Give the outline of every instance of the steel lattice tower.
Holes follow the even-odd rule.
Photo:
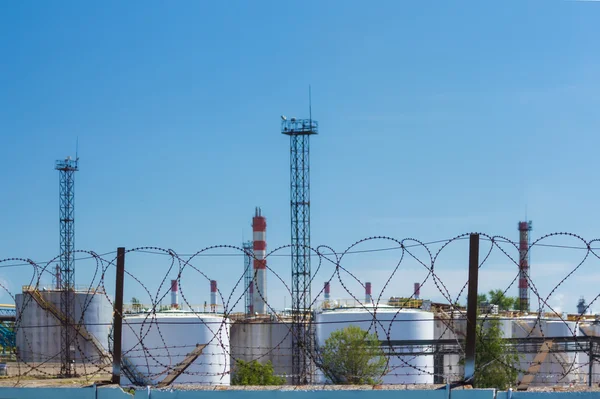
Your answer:
[[[59,171],[60,193],[60,265],[61,311],[63,316],[62,320],[61,343],[62,350],[61,355],[61,375],[67,377],[73,376],[75,372],[72,367],[74,360],[73,348],[74,342],[74,329],[71,325],[74,318],[74,305],[73,301],[74,287],[74,203],[75,196],[74,191],[74,175],[78,168],[78,159],[73,160],[69,157],[56,162],[55,169]]]
[[[318,133],[318,123],[312,119],[300,119],[292,118],[288,120],[282,116],[282,134],[290,136],[291,212],[292,315],[292,366],[293,382],[298,385],[310,383],[312,379],[311,360],[313,349],[313,340],[311,322],[311,310],[310,223],[310,189],[309,146],[310,136]]]
[[[245,301],[245,306],[244,311],[247,316],[253,314],[253,278],[254,274],[253,263],[253,244],[252,240],[247,242],[243,243],[244,257],[244,285],[245,293],[244,297]]]

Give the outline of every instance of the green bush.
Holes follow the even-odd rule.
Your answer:
[[[387,362],[377,336],[367,332],[356,326],[349,326],[341,330],[334,331],[326,341],[321,351],[322,359],[322,370],[332,383],[339,384],[361,385],[366,384],[373,385],[381,383],[380,377],[386,372]]]
[[[274,375],[274,370],[271,362],[269,360],[266,364],[262,364],[255,360],[248,362],[241,360],[237,360],[231,382],[232,385],[245,385],[256,386],[279,385],[283,385],[286,381],[284,377]]]

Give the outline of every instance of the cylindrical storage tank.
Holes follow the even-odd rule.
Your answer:
[[[19,360],[28,363],[44,363],[36,370],[55,375],[60,369],[62,346],[62,312],[61,304],[62,292],[55,290],[41,290],[27,289],[23,293],[15,295],[16,309],[16,319],[15,326],[17,351]],[[70,346],[71,355],[76,367],[80,364],[95,365],[102,367],[111,362],[109,352],[108,339],[112,322],[112,308],[104,292],[88,292],[76,291],[71,293],[73,303],[72,336],[73,340]]]
[[[241,360],[248,362],[255,360],[263,364],[269,361],[271,361],[275,375],[285,377],[288,383],[292,383],[292,341],[291,320],[273,320],[270,318],[254,318],[256,319],[242,320],[234,322],[231,327],[231,367],[232,373],[235,373],[235,365],[236,361]]]
[[[390,346],[390,341],[431,341],[434,337],[434,318],[432,313],[413,309],[385,308],[367,308],[325,310],[316,314],[316,338],[318,347],[323,346],[333,331],[340,330],[351,325],[357,326],[371,333],[376,333],[386,354],[390,353],[388,367],[385,375],[381,377],[383,384],[426,384],[434,382],[434,363],[433,354],[410,355],[411,352],[432,352],[432,347],[425,342],[423,346],[417,345],[410,347]],[[318,382],[326,382],[322,372],[317,372]],[[406,355],[396,355],[399,353],[406,353]]]
[[[125,315],[123,322],[122,349],[122,385],[155,385],[169,377],[178,376],[171,382],[175,384],[230,385],[230,343],[229,339],[230,324],[228,319],[216,314],[198,314],[191,312],[162,312],[154,314],[145,314]],[[176,368],[190,362],[186,369],[178,375]],[[198,353],[199,346],[205,346],[196,358],[193,353]]]
[[[434,332],[434,339],[439,340],[456,340],[456,342],[466,339],[466,328],[467,324],[465,315],[458,312],[448,312],[447,315],[437,314],[435,319]],[[446,354],[440,355],[437,359],[442,365],[441,369],[436,373],[435,382],[442,383],[460,381],[464,380],[464,365],[461,364],[462,355],[457,354]]]

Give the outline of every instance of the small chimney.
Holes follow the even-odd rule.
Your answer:
[[[365,303],[367,304],[372,303],[371,287],[371,283],[370,282],[366,282],[365,285]]]
[[[420,283],[416,282],[414,284],[414,299],[420,299]]]
[[[325,301],[329,301],[330,299],[330,284],[329,282],[325,282],[324,285],[324,299]]]
[[[178,280],[171,280],[171,309],[177,309],[179,308],[178,297]]]
[[[217,299],[217,281],[215,280],[211,280],[210,285],[211,290],[210,301],[210,305],[211,313],[216,313]]]

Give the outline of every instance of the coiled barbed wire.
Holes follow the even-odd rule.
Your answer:
[[[195,326],[206,334],[202,343],[207,348],[181,375],[200,383],[213,384],[226,383],[238,360],[275,361],[277,369],[289,377],[291,372],[291,347],[294,331],[286,315],[280,311],[259,291],[253,292],[264,300],[271,316],[257,317],[240,314],[239,307],[250,287],[244,287],[244,270],[230,273],[229,280],[234,286],[228,293],[217,290],[222,308],[216,318],[194,309],[193,298],[200,282],[210,282],[215,272],[198,260],[211,257],[238,256],[255,256],[237,245],[213,245],[192,253],[180,254],[171,249],[149,246],[127,249],[126,256],[137,254],[157,256],[163,266],[154,269],[151,276],[126,268],[127,283],[141,289],[148,298],[143,312],[123,314],[123,334],[128,340],[123,348],[123,357],[135,364],[136,372],[156,384],[178,368],[185,357],[200,343],[173,342],[171,325]],[[383,236],[365,237],[340,252],[324,245],[309,249],[315,266],[310,282],[337,282],[362,317],[350,320],[332,321],[309,320],[307,328],[319,328],[329,323],[340,324],[359,323],[376,336],[386,351],[387,368],[380,377],[389,380],[403,376],[427,376],[446,381],[461,378],[461,373],[442,367],[418,365],[416,360],[423,356],[433,357],[438,349],[435,344],[400,345],[395,342],[396,326],[420,321],[404,319],[402,309],[392,310],[391,318],[381,318],[382,311],[391,312],[384,294],[393,289],[396,276],[401,278],[401,265],[413,264],[424,273],[418,284],[421,288],[430,282],[443,300],[433,310],[438,312],[432,322],[442,324],[433,339],[450,338],[452,350],[441,355],[464,358],[464,328],[466,324],[464,308],[456,305],[462,298],[468,283],[461,284],[457,293],[438,273],[446,267],[439,257],[455,243],[465,240],[472,233],[465,233],[449,239],[425,242],[412,238],[399,239]],[[582,353],[589,350],[588,341],[577,333],[586,320],[582,317],[567,321],[550,303],[560,287],[593,258],[600,260],[597,238],[589,241],[573,233],[551,233],[532,241],[530,248],[555,248],[563,251],[582,250],[581,258],[553,287],[546,296],[542,295],[531,275],[526,276],[533,298],[541,312],[534,312],[522,339],[551,336],[545,330],[548,321],[563,322],[577,349]],[[17,376],[56,376],[62,352],[69,348],[54,348],[56,353],[42,349],[34,333],[40,329],[59,329],[63,325],[57,320],[37,325],[25,323],[23,316],[28,307],[39,307],[33,294],[23,293],[20,302],[0,280],[0,288],[18,305],[13,330],[17,336],[19,351],[13,350],[16,360]],[[72,324],[76,332],[96,327],[111,331],[111,321],[95,323],[86,316],[95,312],[94,296],[101,295],[110,307],[114,305],[110,293],[113,289],[112,275],[116,264],[116,253],[112,251],[101,254],[80,250],[73,255],[80,261],[94,261],[95,266],[82,303]],[[396,261],[378,296],[366,304],[352,286],[365,288],[365,284],[344,262],[354,254],[369,254],[384,251],[399,251]],[[107,347],[100,350],[82,334],[74,334],[77,373],[89,380],[110,371],[111,339],[106,336]],[[552,350],[545,370],[538,373],[538,380],[551,379],[559,382],[587,372],[591,360]],[[505,237],[479,233],[482,241],[487,244],[479,268],[485,268],[491,256],[498,254],[514,269],[514,277],[502,293],[506,296],[519,277],[518,244]],[[27,292],[41,291],[43,278],[53,274],[48,268],[58,260],[59,256],[47,262],[37,262],[23,258],[0,259],[0,269],[29,267],[31,271]],[[254,324],[269,328],[279,327],[280,333],[274,342],[243,345],[238,332],[233,335],[235,325],[255,330]],[[162,301],[169,296],[169,279],[174,276],[179,285],[184,321],[175,322],[163,317]],[[325,376],[314,380],[325,383],[327,371],[320,354],[321,338],[316,335],[313,350],[307,356]],[[289,280],[267,264],[266,268],[270,281],[277,281],[291,297]],[[265,259],[289,256],[289,244],[270,250]],[[504,364],[525,374],[534,356],[529,355],[517,364]],[[321,285],[312,299],[311,308],[328,312],[320,304],[324,289]],[[561,237],[578,240],[580,245],[551,245],[547,241]],[[478,321],[482,325],[495,316],[483,313]],[[586,313],[600,296],[599,291],[584,309]],[[416,298],[412,295],[401,298],[405,304]],[[358,246],[374,244],[378,246],[362,250]],[[442,316],[442,310],[452,317]]]

